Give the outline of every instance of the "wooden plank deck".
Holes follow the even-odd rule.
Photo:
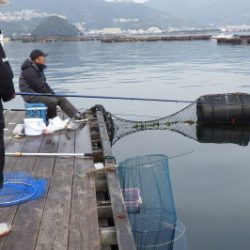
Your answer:
[[[101,249],[100,234],[98,220],[96,194],[94,177],[85,177],[82,172],[94,166],[93,160],[80,157],[33,157],[6,157],[6,161],[5,172],[21,171],[25,171],[36,177],[46,178],[48,181],[48,193],[42,198],[16,206],[0,208],[0,221],[7,221],[12,223],[13,230],[9,235],[0,238],[0,250],[43,250],[56,249],[60,250],[77,249],[88,250],[93,249]],[[57,132],[51,135],[34,137],[25,137],[18,139],[12,137],[12,131],[16,123],[21,123],[24,116],[24,112],[15,112],[5,111],[6,128],[5,133],[6,152],[14,152],[18,151],[27,152],[47,152],[88,153],[92,152],[89,125],[75,131],[65,131]]]

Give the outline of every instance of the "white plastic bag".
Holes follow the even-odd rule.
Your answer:
[[[44,132],[46,134],[50,134],[54,132],[65,128],[67,123],[68,123],[69,119],[63,120],[58,116],[54,117],[56,118],[50,119],[49,118],[49,123]]]
[[[43,119],[39,118],[25,118],[24,121],[24,129],[25,135],[30,136],[37,136],[42,134],[46,127],[45,123],[44,123]]]
[[[24,135],[24,124],[17,124],[14,129],[13,131],[13,135],[16,136],[20,136]]]

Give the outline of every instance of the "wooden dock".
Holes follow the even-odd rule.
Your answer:
[[[48,191],[44,197],[15,206],[0,208],[0,222],[10,222],[12,226],[12,232],[6,236],[0,238],[0,250],[48,250],[52,249],[61,250],[123,249],[130,250],[135,249],[134,240],[122,195],[118,178],[115,170],[106,171],[96,174],[87,175],[85,170],[94,169],[94,162],[101,161],[111,170],[115,165],[102,110],[98,110],[94,112],[88,111],[89,122],[83,127],[73,131],[62,130],[50,135],[16,138],[12,136],[13,128],[24,119],[24,111],[4,111],[6,124],[5,137],[6,152],[15,152],[20,151],[34,153],[40,152],[47,153],[93,153],[94,157],[40,157],[36,156],[22,157],[6,157],[5,172],[24,171],[35,177],[47,178],[48,182]]]

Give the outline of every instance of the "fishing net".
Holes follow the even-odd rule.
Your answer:
[[[135,133],[139,131],[150,130],[166,130],[175,131],[193,139],[196,139],[196,133],[195,128],[197,119],[196,108],[196,103],[192,103],[183,109],[173,114],[157,119],[145,121],[140,121],[128,120],[112,115],[112,117],[114,124],[114,134],[113,145],[120,139],[130,134]]]
[[[148,156],[137,157],[128,159],[120,163],[118,169],[118,173],[123,194],[134,237],[135,242],[137,249],[163,249],[168,250],[173,249],[174,242],[184,234],[184,226],[177,219],[170,179],[168,165],[168,158],[164,155],[146,155]]]
[[[190,104],[188,106],[173,114],[156,119],[144,121],[138,121],[125,119],[109,113],[101,105],[94,106],[103,111],[105,121],[110,140],[113,145],[120,139],[126,136],[140,131],[151,130],[163,130],[174,131],[194,140],[204,143],[232,143],[244,146],[248,145],[250,138],[250,95],[242,93],[234,93],[230,94],[226,94],[208,95],[202,96]]]
[[[43,196],[47,191],[47,182],[45,179],[35,178],[28,174],[29,173],[21,172],[12,172],[10,173],[6,173],[4,176],[4,182],[3,187],[0,191],[0,207],[16,205],[22,203],[26,202],[30,200],[34,200],[39,198]]]

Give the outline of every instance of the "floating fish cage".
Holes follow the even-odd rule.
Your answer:
[[[184,226],[178,222],[176,212],[168,168],[168,157],[164,155],[146,155],[148,156],[137,157],[128,159],[120,163],[118,169],[118,173],[125,201],[134,200],[133,209],[131,207],[131,203],[127,209],[135,242],[137,249],[163,249],[168,250],[172,249],[175,241],[184,231]]]

